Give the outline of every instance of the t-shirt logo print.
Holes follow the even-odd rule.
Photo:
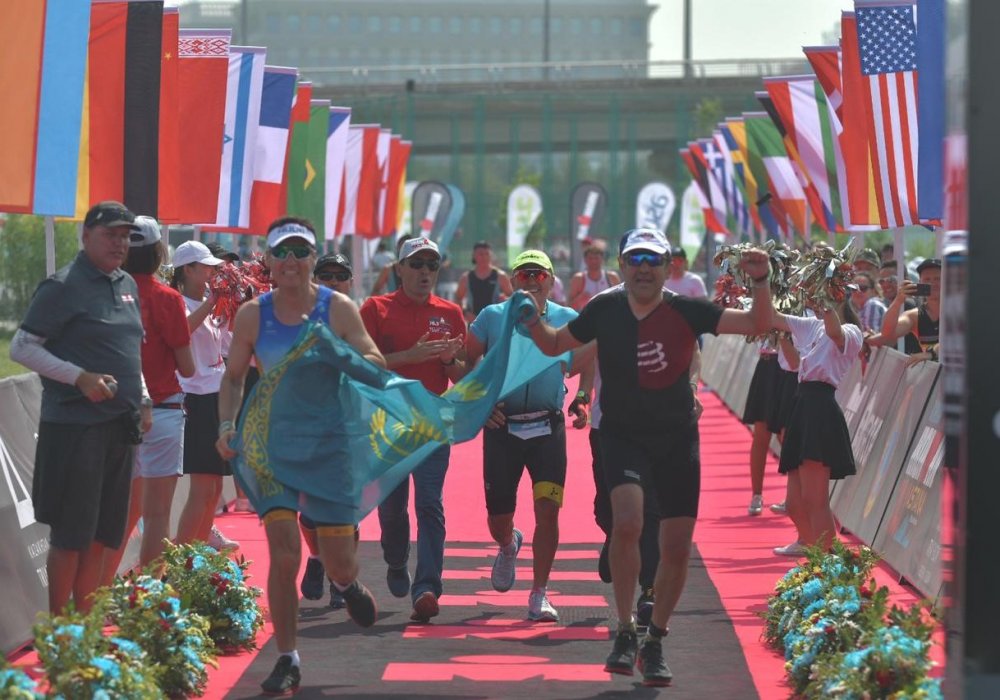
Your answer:
[[[662,343],[657,341],[641,341],[637,347],[637,364],[644,371],[648,373],[653,373],[660,372],[666,369],[668,365]]]

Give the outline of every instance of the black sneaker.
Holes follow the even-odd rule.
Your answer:
[[[643,643],[638,653],[637,665],[643,676],[643,685],[654,687],[670,686],[672,680],[672,673],[663,658],[662,641],[650,639]]]
[[[636,622],[638,626],[647,627],[650,623],[654,605],[654,592],[652,588],[644,588],[637,601],[636,614]]]
[[[301,680],[300,668],[292,663],[291,656],[281,655],[270,675],[260,684],[264,693],[270,695],[283,695],[295,691],[299,687]]]
[[[343,595],[337,590],[332,581],[330,581],[329,586],[330,593],[329,606],[331,609],[338,610],[346,608],[346,602]]]
[[[598,564],[598,571],[600,579],[606,583],[612,583],[612,577],[609,560],[609,541],[606,539],[601,549]]]
[[[612,650],[606,661],[604,672],[633,676],[633,668],[635,664],[638,645],[637,635],[634,630],[623,630],[618,632],[615,638]]]
[[[345,601],[345,605],[349,615],[355,623],[364,628],[370,627],[375,623],[377,616],[377,610],[375,601],[369,590],[356,579],[342,594]]]
[[[325,572],[324,567],[320,559],[316,558],[308,558],[306,568],[300,583],[300,590],[303,597],[309,600],[319,600],[323,595]]]
[[[389,591],[394,597],[403,598],[410,594],[411,580],[407,565],[405,564],[400,567],[387,567],[386,580]]]

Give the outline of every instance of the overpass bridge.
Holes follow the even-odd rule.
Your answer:
[[[548,243],[565,236],[569,228],[568,197],[573,186],[584,179],[600,182],[610,193],[607,214],[596,235],[613,235],[634,224],[635,199],[641,186],[654,179],[665,180],[679,195],[689,179],[676,152],[694,137],[705,136],[716,119],[760,108],[753,96],[764,76],[798,74],[810,70],[803,58],[720,61],[627,63],[618,62],[489,64],[407,67],[304,69],[304,74],[315,82],[314,96],[353,107],[352,122],[379,122],[414,142],[408,179],[438,179],[458,185],[466,193],[465,235],[455,243],[460,250],[471,247],[473,241],[484,237],[503,250],[505,198],[511,186],[524,181],[537,185],[544,202]]]

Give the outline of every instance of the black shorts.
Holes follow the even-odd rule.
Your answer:
[[[637,433],[611,426],[606,419],[602,420],[599,436],[605,478],[609,493],[617,486],[625,484],[637,484],[647,492],[652,490],[659,502],[659,515],[660,519],[678,517],[697,517],[700,493],[700,446],[697,420],[692,417],[682,423],[668,426],[658,433]]]
[[[856,469],[850,435],[844,416],[835,396],[836,389],[832,385],[819,381],[801,382],[794,403],[782,446],[779,464],[779,473],[786,474],[796,469],[806,460],[820,462],[831,469],[830,479],[839,479],[856,474]]]
[[[534,499],[549,498],[561,506],[567,466],[565,422],[562,412],[553,412],[548,418],[551,434],[525,439],[512,434],[507,426],[495,429],[485,428],[483,434],[483,467],[487,512],[491,515],[511,514],[515,511],[518,486],[525,466],[532,480]]]
[[[135,446],[129,434],[125,419],[132,420],[130,415],[93,425],[65,424],[41,422],[39,426],[32,490],[35,517],[37,521],[50,525],[50,544],[59,549],[84,551],[95,541],[113,549],[120,546],[124,538],[129,502]]]
[[[219,419],[218,408],[218,393],[204,395],[194,394],[186,394],[185,399],[186,418],[184,436],[183,474],[207,474],[223,476],[232,473],[230,466],[218,453],[215,446],[218,436]]]

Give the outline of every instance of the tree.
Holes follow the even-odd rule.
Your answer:
[[[725,110],[721,99],[717,98],[706,98],[699,101],[695,107],[694,114],[696,129],[696,133],[702,135],[711,135],[717,124],[725,118]]]
[[[36,287],[46,276],[44,218],[39,216],[23,215],[9,215],[0,228],[0,318],[17,321],[23,317]],[[77,239],[76,224],[72,222],[58,222],[55,227],[55,237],[57,269],[69,263],[79,250]]]

